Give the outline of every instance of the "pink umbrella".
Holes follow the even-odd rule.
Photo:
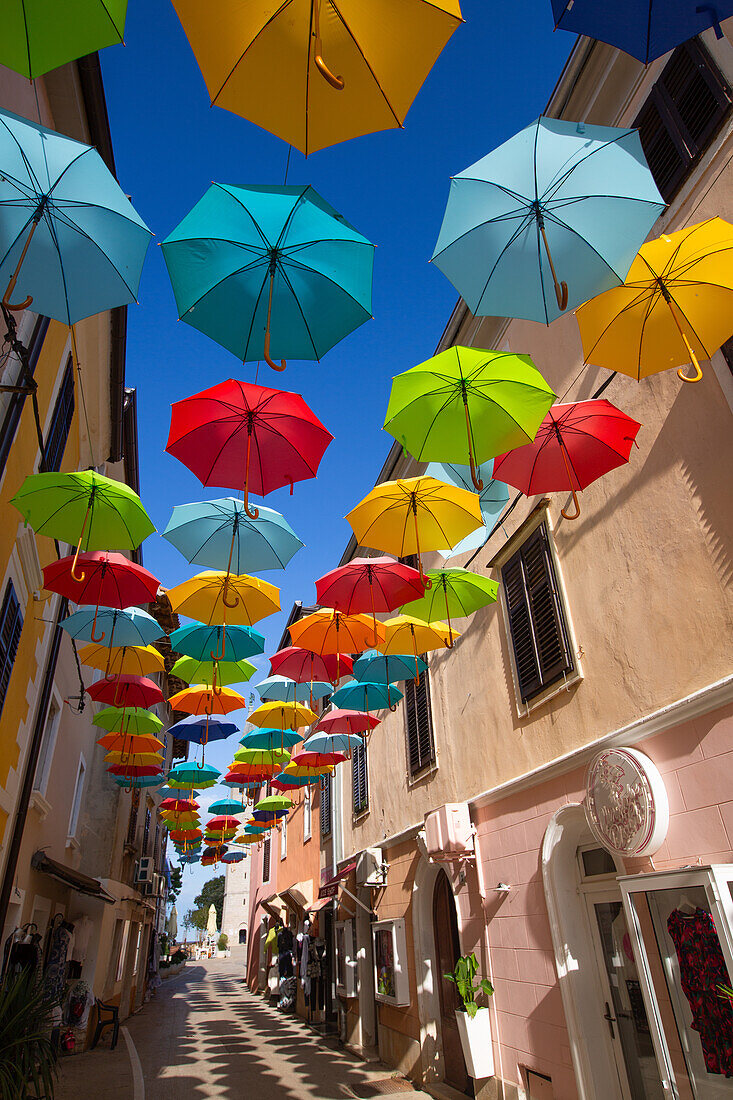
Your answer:
[[[342,734],[356,734],[366,731],[372,731],[381,721],[368,713],[351,710],[335,709],[322,716],[314,731],[322,731],[331,736]]]

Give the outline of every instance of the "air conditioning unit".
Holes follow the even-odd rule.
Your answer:
[[[162,874],[154,873],[153,884],[154,887],[153,892],[156,897],[164,897],[166,888],[165,882],[165,878]]]
[[[382,849],[375,847],[365,849],[357,858],[356,865],[356,884],[362,886],[380,886],[384,884],[386,876],[383,868]]]
[[[139,884],[139,890],[142,895],[147,897],[154,896],[155,892],[155,885],[153,881],[144,881]]]
[[[460,858],[474,853],[473,831],[468,803],[458,803],[446,804],[425,816],[425,833],[427,851],[432,859],[441,859]]]
[[[154,874],[154,859],[151,857],[143,857],[137,862],[135,872],[135,883],[152,883]]]

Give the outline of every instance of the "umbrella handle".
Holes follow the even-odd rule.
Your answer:
[[[314,48],[314,63],[323,77],[332,88],[339,91],[343,90],[345,86],[344,80],[339,76],[334,75],[323,59],[322,54],[322,42],[320,32],[320,8],[321,0],[315,0],[313,7],[313,26]]]
[[[231,603],[227,598],[228,580],[222,591],[222,601],[225,606],[230,609],[236,607],[240,602],[240,596],[235,592],[233,601]]]
[[[546,235],[543,220],[538,221],[552,275],[558,308],[563,312],[567,308],[568,300],[568,287],[566,282],[558,280],[549,246]]]
[[[566,448],[558,429],[558,434],[560,449],[563,459],[575,508],[575,512],[572,514],[561,508],[561,514],[566,520],[573,521],[579,518],[581,509],[576,491],[573,485],[573,480]]]
[[[77,563],[86,527],[92,507],[92,497],[90,497],[83,523],[82,528],[72,564],[70,572],[71,577],[75,582],[80,583],[84,581],[86,575],[83,569],[77,576],[76,569]]]
[[[573,521],[579,518],[581,511],[577,494],[575,490],[571,488],[571,490],[575,512],[571,514],[565,508],[561,509],[561,514],[566,520]]]
[[[663,290],[663,295],[679,333],[684,343],[692,364],[695,369],[693,375],[689,376],[685,374],[683,368],[677,369],[677,375],[680,380],[687,383],[697,383],[702,379],[703,375],[696,355],[686,335],[681,326],[673,307],[671,297],[665,287]]]
[[[274,370],[280,372],[285,370],[287,365],[286,361],[282,359],[279,366],[273,361],[270,355],[270,331],[274,278],[276,267],[272,266],[270,271],[269,288],[267,317],[263,348],[263,356],[268,365]]]
[[[245,471],[243,504],[245,513],[250,519],[257,519],[259,516],[259,510],[256,506],[250,509],[248,497],[249,489],[248,484],[252,434],[251,429],[248,433],[246,458]],[[234,536],[233,538],[230,553],[229,563],[231,564],[231,560],[234,543]]]
[[[213,650],[210,653],[210,658],[215,662],[224,660],[226,643],[226,626],[224,625],[222,629],[221,651],[219,654],[215,654]]]
[[[463,398],[466,424],[469,454],[469,458],[470,470],[472,482],[477,491],[480,492],[484,487],[484,482],[478,475],[476,468],[473,449],[472,436],[467,397],[464,389]]]
[[[15,288],[20,272],[23,263],[35,231],[39,223],[40,217],[34,217],[32,225],[14,272],[11,277],[2,300],[2,306],[8,310],[14,312],[23,310],[29,307],[33,301],[33,297],[29,294],[23,303],[11,304],[9,299]]]
[[[95,614],[90,635],[92,642],[101,643],[106,636],[106,632],[102,631],[99,637],[95,636],[99,606],[98,603],[95,608]]]

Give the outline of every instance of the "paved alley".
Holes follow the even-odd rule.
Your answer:
[[[237,959],[189,963],[183,973],[162,986],[157,997],[123,1025],[116,1051],[110,1051],[108,1037],[95,1051],[62,1060],[56,1100],[71,1100],[99,1096],[107,1100],[195,1100],[206,1097],[258,1100],[302,1100],[309,1098],[373,1097],[410,1089],[406,1082],[390,1079],[392,1071],[381,1065],[366,1065],[347,1053],[325,1044],[301,1021],[284,1016],[247,991]],[[426,1097],[422,1092],[410,1092],[413,1097]]]

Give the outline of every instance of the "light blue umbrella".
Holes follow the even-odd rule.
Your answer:
[[[398,702],[403,698],[403,693],[393,684],[385,684],[367,681],[351,680],[345,684],[332,695],[332,702],[334,707],[367,712],[388,708],[394,711]],[[412,660],[414,677],[414,657]]]
[[[312,699],[321,699],[333,692],[333,684],[315,681],[299,683],[280,675],[273,675],[255,686],[262,700],[268,701],[291,702],[308,702]]]
[[[244,502],[235,498],[229,497],[209,501],[192,503],[175,506],[163,536],[177,548],[189,562],[217,570],[228,570],[237,575],[286,567],[293,555],[304,545],[281,514],[269,508],[258,506],[259,517],[252,519],[246,512]]]
[[[422,659],[411,654],[407,655],[392,655],[386,656],[375,650],[364,652],[353,664],[353,677],[360,682],[371,682],[385,684],[414,679],[418,675],[426,671],[428,667]]]
[[[0,111],[0,290],[26,308],[33,302],[33,311],[69,325],[94,314],[135,301],[146,251],[152,235],[94,148],[5,111]]]
[[[457,289],[474,315],[516,317],[549,323],[566,310],[624,282],[635,255],[665,205],[647,165],[638,132],[542,117],[451,180],[450,193],[433,260]]]
[[[156,620],[148,613],[137,607],[122,610],[102,607],[96,608],[82,608],[63,620],[60,625],[74,639],[103,645],[107,647],[138,646],[147,646],[164,636],[164,631]]]
[[[347,733],[331,734],[324,732],[316,732],[304,743],[303,752],[310,752],[322,754],[327,754],[341,752],[350,752],[353,748],[364,746],[364,739],[360,735]]]
[[[263,635],[252,627],[235,625],[219,626],[211,626],[195,622],[172,631],[170,639],[173,650],[200,661],[208,660],[239,661],[264,652],[265,640]]]
[[[299,731],[283,730],[271,728],[267,729],[256,729],[244,735],[239,742],[243,747],[251,749],[259,749],[270,751],[283,748],[288,749],[298,744],[303,738]]]
[[[334,345],[371,317],[371,296],[374,247],[309,186],[232,186],[214,183],[162,244],[180,318],[206,334],[245,361],[265,360],[278,370],[271,358],[319,359]]]
[[[127,788],[158,787],[162,781],[160,776],[143,776],[131,778],[122,776],[120,777],[114,777],[114,781],[118,786]]]
[[[243,810],[243,806],[241,802],[231,798],[226,798],[212,803],[208,809],[208,813],[212,815],[223,815],[230,816],[235,815]]]
[[[484,543],[488,534],[509,500],[509,490],[505,484],[493,478],[494,459],[490,459],[476,467],[478,477],[484,484],[484,488],[478,493],[481,512],[484,519],[484,525],[470,533],[453,548],[440,551],[445,560],[476,549]],[[424,474],[471,492],[476,492],[471,476],[470,466],[438,463],[429,463]]]

